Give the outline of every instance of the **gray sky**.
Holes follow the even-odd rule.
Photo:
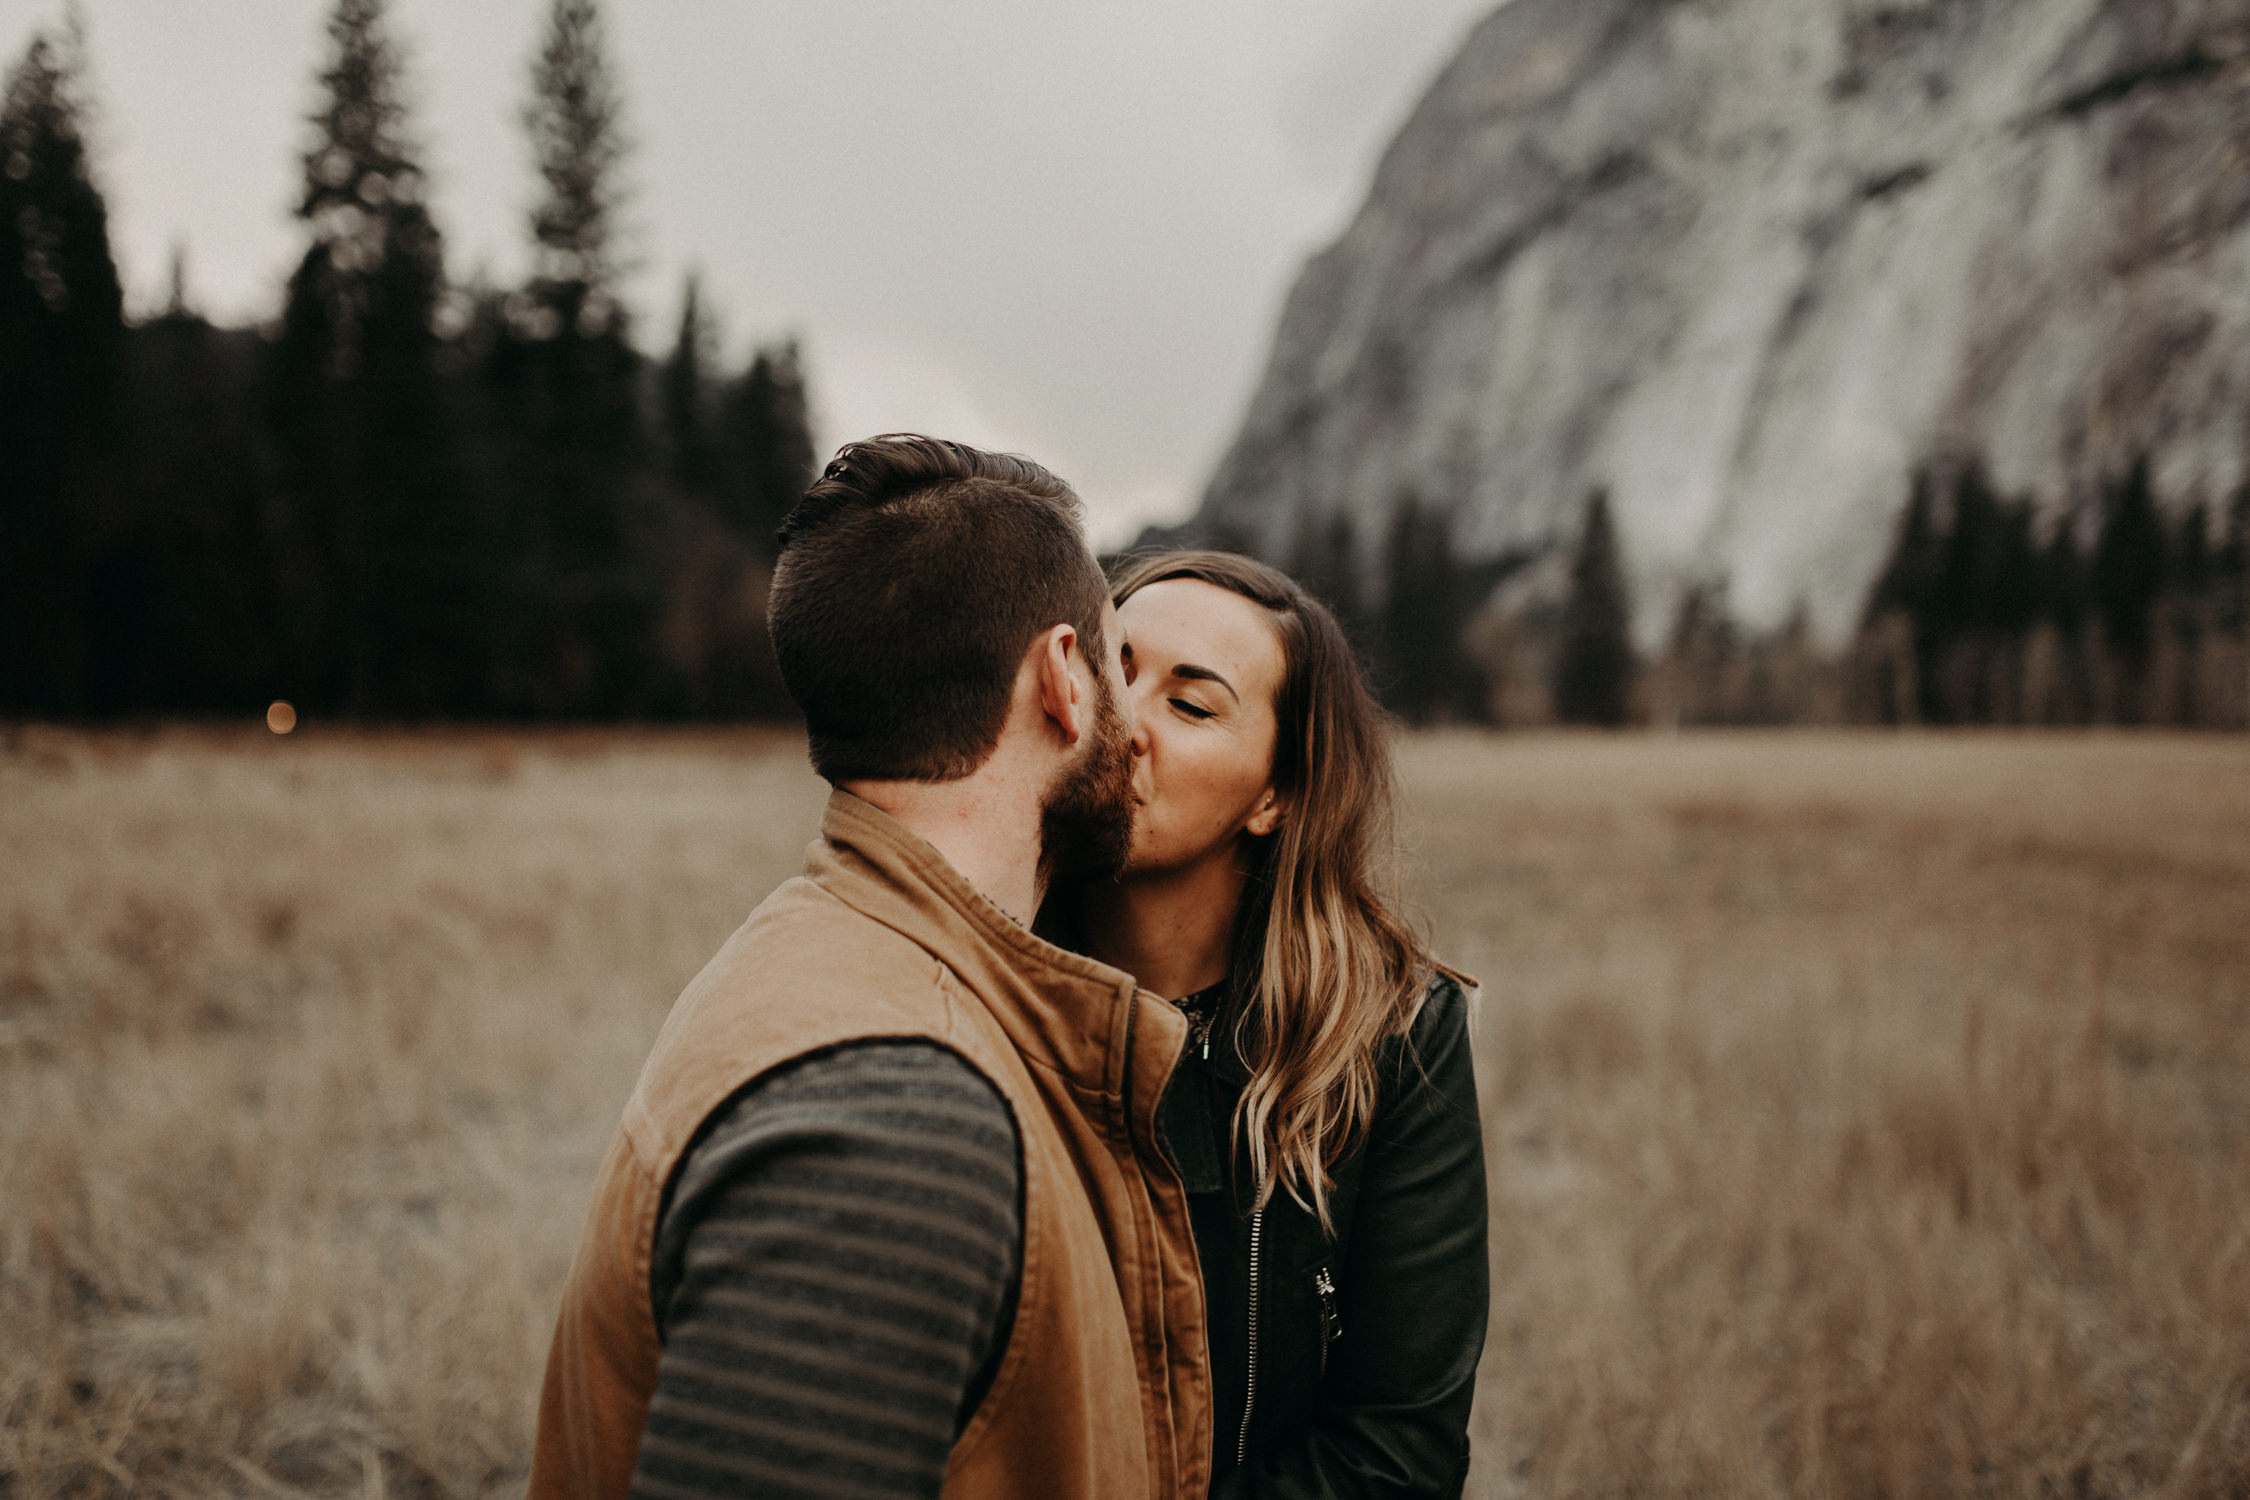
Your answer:
[[[639,267],[627,288],[645,350],[670,346],[684,271],[699,266],[735,361],[757,340],[793,331],[803,337],[823,444],[888,428],[922,429],[1031,453],[1078,484],[1104,545],[1188,510],[1250,397],[1286,287],[1304,258],[1342,228],[1392,130],[1488,0],[991,0],[945,5],[858,0],[611,0],[605,9],[634,139],[632,220]],[[161,302],[173,243],[185,244],[194,301],[222,322],[271,317],[303,238],[289,213],[328,5],[319,0],[86,0],[101,175],[130,300],[143,310]],[[413,116],[454,275],[520,276],[532,181],[517,115],[546,0],[393,0],[394,29],[407,48]],[[60,20],[62,0],[0,0],[0,46],[12,66],[34,28]]]

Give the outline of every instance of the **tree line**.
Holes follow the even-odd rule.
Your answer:
[[[1634,719],[1640,666],[1631,642],[1632,604],[1607,494],[1589,494],[1575,539],[1565,548],[1521,549],[1479,559],[1465,555],[1454,537],[1452,519],[1443,508],[1409,492],[1394,502],[1372,548],[1364,547],[1351,512],[1306,519],[1283,566],[1337,614],[1385,708],[1410,724],[1465,723],[1516,725],[1558,722],[1621,725]],[[1181,542],[1251,550],[1223,527],[1203,533],[1192,526],[1143,538],[1161,544]]]
[[[2030,496],[2003,496],[1975,458],[1924,463],[1912,478],[1890,552],[1870,589],[1857,628],[1842,646],[1823,646],[1802,606],[1776,629],[1749,630],[1732,615],[1723,578],[1686,588],[1667,633],[1652,653],[1635,649],[1633,602],[1608,495],[1592,491],[1564,543],[1470,564],[1460,556],[1445,513],[1410,495],[1400,498],[1371,557],[1362,551],[1349,513],[1306,523],[1288,566],[1340,613],[1387,706],[1407,721],[1534,725],[2028,724],[2250,728],[2250,485],[2225,505],[2161,502],[2144,458],[2077,507],[2044,511]]]
[[[668,357],[644,357],[622,298],[623,108],[595,0],[552,0],[531,66],[523,122],[539,182],[528,226],[532,270],[519,286],[451,281],[403,97],[402,59],[381,0],[335,0],[294,210],[306,239],[277,318],[263,328],[218,328],[196,311],[176,254],[169,307],[152,319],[128,320],[86,132],[84,36],[77,26],[35,34],[0,97],[0,714],[83,717],[256,711],[277,697],[314,712],[376,718],[762,717],[788,712],[763,636],[762,611],[774,530],[813,472],[806,386],[794,341],[760,348],[744,370],[721,369],[712,319],[692,277]]]
[[[260,328],[219,328],[196,311],[180,258],[161,314],[128,319],[86,131],[84,33],[75,25],[34,35],[0,92],[0,714],[81,717],[255,712],[277,697],[317,714],[389,719],[762,718],[790,714],[762,629],[774,530],[814,470],[804,374],[794,341],[761,347],[743,369],[721,368],[714,324],[691,276],[668,355],[644,357],[620,291],[625,132],[596,0],[552,0],[531,62],[522,120],[537,175],[528,275],[516,286],[452,280],[404,104],[403,60],[381,0],[334,0],[294,206],[305,242],[277,316]],[[1558,546],[1465,557],[1443,504],[1405,493],[1364,537],[1350,511],[1307,519],[1283,563],[1336,608],[1388,706],[1409,722],[1741,724],[1817,722],[2250,725],[2250,487],[2224,506],[2161,503],[2145,460],[2062,513],[2001,494],[1976,460],[1925,463],[1912,480],[1892,548],[1847,645],[1824,649],[1801,611],[1778,631],[1745,630],[1729,613],[1723,579],[1689,589],[1655,652],[1638,651],[1615,517],[1597,490]],[[1189,526],[1146,540],[1248,546]]]
[[[2083,512],[2058,514],[2043,530],[2032,498],[2002,496],[1977,461],[1927,464],[1915,477],[1889,559],[1874,585],[1850,660],[1852,707],[1856,717],[1894,723],[2152,724],[2245,727],[2250,708],[2250,619],[2250,486],[2216,515],[2206,502],[2160,505],[2145,456],[2106,485]]]

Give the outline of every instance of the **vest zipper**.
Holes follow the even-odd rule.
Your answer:
[[[1262,1207],[1254,1212],[1250,1235],[1248,1353],[1245,1404],[1238,1440],[1237,1468],[1246,1464],[1248,1438],[1255,1399],[1258,1356],[1260,1295],[1259,1266],[1263,1211]]]

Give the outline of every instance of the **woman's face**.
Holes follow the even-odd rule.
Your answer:
[[[1149,873],[1189,866],[1245,834],[1271,834],[1283,812],[1272,786],[1277,727],[1274,705],[1285,667],[1280,640],[1265,608],[1232,592],[1201,580],[1173,579],[1150,584],[1132,595],[1118,610],[1124,634],[1124,669],[1136,720],[1134,790],[1138,801],[1127,873]]]

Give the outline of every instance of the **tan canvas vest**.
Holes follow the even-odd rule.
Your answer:
[[[1156,1105],[1186,1039],[1182,1015],[1135,988],[1129,976],[1036,939],[974,890],[935,850],[869,802],[834,793],[805,871],[764,901],[682,994],[661,1031],[600,1173],[566,1288],[546,1371],[529,1493],[532,1498],[626,1496],[656,1381],[659,1347],[650,1300],[650,1257],[663,1189],[699,1125],[745,1084],[785,1061],[843,1041],[924,1037],[954,1050],[993,1083],[1012,1110],[1021,1138],[1024,1175],[1023,1270],[1011,1338],[990,1390],[952,1450],[943,1496],[1184,1500],[1208,1489],[1212,1418],[1200,1274],[1183,1189],[1156,1143]]]

